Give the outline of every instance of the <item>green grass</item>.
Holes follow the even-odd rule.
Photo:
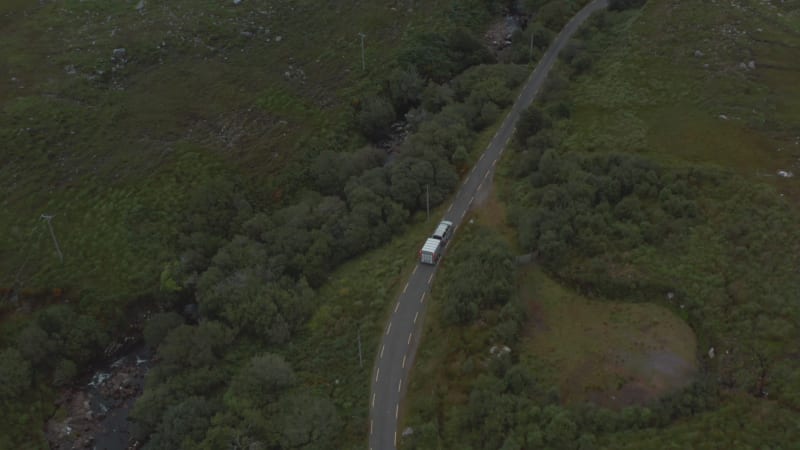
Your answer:
[[[357,5],[302,1],[192,2],[184,0],[165,4],[147,1],[141,13],[134,2],[71,1],[45,4],[4,2],[0,22],[0,138],[4,143],[0,181],[0,287],[9,288],[17,281],[25,288],[64,288],[96,291],[95,297],[114,300],[101,308],[115,309],[158,286],[158,277],[180,223],[183,203],[210,177],[217,175],[248,180],[268,195],[285,188],[283,180],[296,176],[285,171],[291,161],[302,161],[306,154],[323,148],[346,149],[359,145],[351,130],[351,104],[387,72],[399,47],[411,34],[449,23],[450,2],[380,1]],[[66,258],[62,266],[38,217],[43,213],[54,214],[53,226]],[[128,63],[116,66],[111,60],[113,48],[126,48]],[[359,31],[366,33],[366,71],[361,70]]]
[[[530,321],[521,345],[522,359],[535,368],[544,384],[559,386],[562,401],[573,404],[589,401],[612,408],[617,408],[649,401],[690,383],[696,367],[696,342],[693,331],[684,321],[669,310],[657,304],[661,299],[653,299],[654,303],[631,303],[590,299],[560,285],[534,266],[520,271],[520,294],[530,310]]]
[[[619,31],[589,44],[596,61],[593,74],[577,82],[574,88],[575,111],[566,148],[579,150],[642,152],[663,160],[720,165],[756,179],[757,173],[774,175],[777,170],[797,168],[800,97],[796,80],[800,73],[800,34],[797,30],[796,12],[782,16],[761,2],[745,1],[739,9],[723,3],[650,1],[641,12],[632,13]],[[781,187],[797,191],[794,180],[759,179],[780,182]],[[755,61],[755,70],[742,69],[739,64]]]

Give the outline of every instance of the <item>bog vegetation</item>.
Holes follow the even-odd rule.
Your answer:
[[[408,228],[417,231],[427,185],[434,208],[451,194],[474,155],[474,144],[510,103],[530,68],[498,62],[479,37],[483,28],[506,7],[499,2],[468,1],[417,5],[410,2],[320,10],[315,2],[252,2],[207,5],[208,11],[189,3],[110,5],[91,2],[2,7],[3,43],[12,79],[4,81],[1,135],[9,150],[2,168],[3,207],[15,211],[0,220],[7,233],[2,233],[3,305],[0,400],[6,412],[0,420],[0,447],[15,448],[42,440],[42,422],[56,413],[51,403],[58,389],[78,381],[143,310],[154,312],[141,330],[146,344],[155,350],[157,364],[148,375],[144,393],[131,411],[135,437],[149,448],[218,448],[255,445],[279,448],[361,448],[366,437],[367,371],[343,355],[354,347],[356,328],[341,329],[355,312],[375,319],[362,330],[366,348],[375,344],[389,280],[403,273],[396,256],[377,255],[382,267],[371,266],[356,274],[355,286],[334,288],[349,276],[333,273],[342,264],[379,246],[412,255],[419,233],[404,241],[387,243]],[[548,31],[538,24],[537,55],[574,9],[548,2]],[[343,38],[344,19],[358,21],[368,30],[367,73],[359,73],[357,38]],[[391,159],[374,145],[388,140],[399,120],[410,133]],[[31,53],[21,30],[37,34],[38,52]],[[257,70],[277,61],[287,65],[283,72]],[[38,214],[53,213],[53,235]],[[65,258],[53,254],[56,239]],[[355,303],[353,292],[372,303]],[[302,33],[292,27],[315,29],[316,33]]]
[[[616,2],[612,11],[595,16],[561,56],[561,61],[540,98],[521,118],[512,152],[505,155],[499,183],[520,252],[532,252],[548,283],[557,282],[594,302],[655,302],[685,320],[697,336],[698,370],[692,383],[657,399],[608,408],[602,402],[563,402],[564,385],[526,344],[536,338],[537,321],[546,321],[519,290],[505,291],[503,300],[474,303],[463,321],[452,321],[450,293],[480,277],[483,267],[447,258],[434,301],[411,392],[410,408],[405,424],[416,430],[404,443],[405,448],[521,449],[526,448],[789,448],[800,439],[797,417],[800,364],[794,345],[799,337],[800,241],[797,186],[786,172],[799,155],[796,145],[797,118],[786,113],[799,105],[784,70],[769,66],[775,57],[798,53],[766,41],[758,33],[772,33],[798,43],[797,6],[744,2],[737,8],[700,2],[664,2],[653,0],[638,9],[644,2]],[[502,248],[493,237],[477,231],[457,239],[452,254],[469,259],[468,246],[487,257],[486,248]],[[507,319],[510,308],[529,314],[525,321]],[[737,61],[743,54],[763,60],[764,67]],[[721,32],[723,44],[696,49]],[[626,379],[606,393],[606,398],[623,391]],[[765,144],[790,152],[765,153]],[[584,367],[589,374],[602,367]]]

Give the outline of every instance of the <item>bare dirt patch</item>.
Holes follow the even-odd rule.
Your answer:
[[[559,386],[562,399],[565,403],[591,402],[612,408],[648,403],[691,383],[696,371],[696,340],[693,332],[687,324],[669,310],[656,304],[637,304],[587,299],[559,285],[536,268],[527,268],[522,274],[520,283],[522,296],[530,305],[531,319],[524,340],[529,357],[544,379]]]

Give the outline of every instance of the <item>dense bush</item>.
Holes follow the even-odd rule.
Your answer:
[[[481,310],[506,304],[509,300],[513,286],[514,268],[513,256],[507,243],[499,236],[485,229],[470,231],[467,237],[460,239],[455,245],[447,260],[447,267],[442,278],[442,317],[445,322],[451,324],[464,324],[475,320]]]

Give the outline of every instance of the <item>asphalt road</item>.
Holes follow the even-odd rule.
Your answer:
[[[427,302],[427,295],[437,267],[418,263],[393,308],[379,349],[371,382],[369,442],[370,450],[386,450],[395,449],[401,432],[397,427],[401,404],[419,341],[422,320]],[[581,10],[570,20],[551,45],[530,76],[500,128],[458,191],[443,219],[452,221],[457,229],[473,202],[476,194],[490,185],[495,166],[512,135],[520,115],[532,102],[545,80],[559,53],[579,27],[592,13],[608,6],[608,0],[595,0]],[[420,236],[421,247],[428,236]],[[432,223],[430,232],[434,230],[436,223]]]

